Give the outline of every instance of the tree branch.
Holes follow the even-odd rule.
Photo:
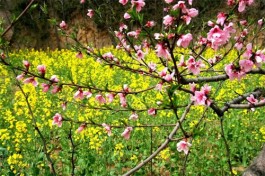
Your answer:
[[[168,144],[168,143],[172,141],[173,137],[179,128],[179,123],[182,123],[186,117],[187,113],[189,112],[190,108],[193,103],[192,101],[187,107],[182,115],[182,116],[179,121],[180,122],[177,122],[174,128],[169,135],[162,145],[151,155],[146,159],[139,164],[135,167],[123,175],[124,176],[128,176],[134,173],[141,168],[146,164],[152,159],[160,153]]]

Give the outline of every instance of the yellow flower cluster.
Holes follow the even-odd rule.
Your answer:
[[[169,159],[170,157],[170,148],[167,148],[163,150],[159,153],[158,157],[165,161]]]
[[[15,174],[20,170],[26,167],[27,165],[27,164],[23,162],[23,156],[20,154],[14,153],[14,154],[8,157],[7,161],[10,166],[11,169],[14,174]]]
[[[124,152],[123,151],[124,145],[122,143],[118,143],[115,145],[114,156],[117,156],[118,158],[119,161],[124,155]]]
[[[261,127],[259,131],[260,131],[260,132],[262,136],[264,142],[265,140],[265,126],[264,126],[262,127]]]

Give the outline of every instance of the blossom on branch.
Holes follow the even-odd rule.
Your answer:
[[[135,7],[137,12],[140,12],[145,5],[145,4],[144,0],[136,0],[138,1],[134,0],[131,0],[131,5],[132,3],[133,7]]]
[[[111,137],[111,133],[112,134],[110,125],[106,124],[107,123],[102,123],[102,125],[106,131],[109,137],[110,135]]]
[[[57,112],[53,118],[52,126],[53,125],[57,125],[59,127],[63,126],[62,125],[63,118],[62,118],[61,114],[58,113]]]
[[[122,134],[120,135],[122,136],[127,140],[129,140],[131,132],[133,129],[132,127],[126,127],[126,128]]]
[[[35,77],[28,77],[30,78],[26,78],[23,82],[23,83],[27,84],[31,83],[34,87],[37,87],[38,83],[35,79]]]
[[[177,143],[177,149],[180,153],[182,151],[187,155],[189,151],[189,148],[193,145],[188,142],[184,140],[183,140]]]

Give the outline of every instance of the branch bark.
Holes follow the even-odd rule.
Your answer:
[[[134,173],[144,166],[145,165],[151,160],[159,154],[168,144],[168,143],[172,141],[173,137],[176,133],[180,126],[180,124],[178,123],[182,123],[186,117],[187,113],[189,112],[190,108],[193,103],[192,101],[187,107],[182,115],[182,116],[179,121],[179,122],[177,122],[174,128],[169,135],[162,145],[151,155],[135,167],[123,175],[124,176],[128,176]]]

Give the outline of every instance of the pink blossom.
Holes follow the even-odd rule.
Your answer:
[[[110,52],[104,54],[101,56],[105,59],[113,60],[114,59],[114,55]]]
[[[128,36],[133,37],[137,39],[139,36],[141,32],[141,31],[139,28],[138,30],[129,32],[127,34]]]
[[[254,64],[251,60],[247,59],[243,59],[245,60],[240,60],[239,63],[241,70],[241,71],[246,72],[247,72],[251,71],[254,65]]]
[[[5,59],[6,57],[6,55],[2,52],[0,55],[1,55],[1,59]]]
[[[29,61],[25,60],[23,60],[23,64],[26,68],[28,70],[30,66],[30,65]]]
[[[131,3],[133,6],[134,7],[136,7],[136,11],[139,12],[140,12],[145,5],[145,4],[144,0],[139,0],[135,1],[137,0],[132,0]]]
[[[247,44],[245,54],[244,52],[243,57],[247,58],[245,59],[250,59],[251,58],[253,54],[252,47],[252,43],[248,43],[250,44]]]
[[[173,2],[173,0],[165,0],[166,3],[169,4]]]
[[[223,26],[225,21],[227,17],[227,14],[223,13],[225,12],[220,12],[219,14],[218,12],[217,19],[216,23],[221,25],[222,26]]]
[[[184,14],[188,12],[186,11],[188,11],[184,1],[178,1],[178,3],[171,8],[174,10],[181,9],[182,13],[184,13]]]
[[[207,24],[209,27],[214,27],[215,25],[215,23],[211,21],[208,21]]]
[[[50,81],[52,81],[54,83],[58,83],[59,81],[59,80],[56,75],[52,75],[50,79]]]
[[[196,91],[196,85],[193,81],[193,83],[189,83],[190,89],[193,93],[194,92]]]
[[[201,45],[206,45],[207,43],[207,38],[201,37],[199,37],[199,39],[198,44]]]
[[[216,25],[215,27],[210,30],[207,34],[207,39],[211,42],[212,46],[212,48],[216,50],[217,49],[222,45],[227,44],[225,43],[229,40],[230,36],[229,33],[226,32],[219,28],[220,27]]]
[[[133,112],[129,118],[131,120],[137,120],[138,118],[138,114],[135,112]]]
[[[170,54],[165,44],[161,43],[158,43],[156,46],[156,50],[155,50],[158,57],[163,57],[161,58],[169,59],[170,58]]]
[[[99,103],[100,104],[105,104],[106,102],[105,98],[100,94],[97,94],[95,97],[95,98]]]
[[[181,55],[179,62],[177,65],[179,67],[186,67],[186,64],[184,60],[184,55]]]
[[[235,43],[234,47],[239,51],[243,48],[243,43],[239,41]]]
[[[123,30],[127,30],[128,28],[128,26],[123,23],[121,23],[119,27],[119,31],[122,32]]]
[[[138,50],[136,54],[138,60],[140,60],[144,59],[145,55],[145,54],[142,50]]]
[[[83,4],[85,3],[85,0],[80,0],[80,3]]]
[[[170,73],[172,74],[166,74],[166,76],[162,77],[168,82],[172,82],[174,77],[175,72]]]
[[[250,6],[254,1],[255,0],[239,0],[239,4],[238,9],[239,12],[243,12],[245,10],[246,6]]]
[[[207,96],[206,96],[204,91],[195,91],[194,94],[195,95],[191,97],[191,100],[195,102],[193,103],[196,105],[205,105],[206,103],[207,98],[208,100]]]
[[[208,95],[209,94],[211,90],[211,86],[208,86],[206,83],[201,89],[201,91],[203,91],[205,95]]]
[[[160,73],[159,71],[159,76],[163,77],[166,76],[168,68],[166,66]]]
[[[78,99],[82,100],[84,97],[83,91],[80,87],[77,92],[74,94],[74,98],[77,99]]]
[[[124,84],[123,86],[123,90],[125,93],[129,93],[130,92],[130,88],[129,88],[128,84]]]
[[[187,15],[192,18],[193,18],[199,15],[197,14],[199,13],[197,9],[193,8],[189,9],[187,9]]]
[[[263,24],[263,19],[259,19],[261,20],[258,20],[258,25],[262,26]]]
[[[243,38],[247,36],[248,34],[248,29],[244,29],[240,36]]]
[[[245,76],[245,72],[240,70],[240,68],[238,68],[233,64],[229,64],[225,66],[225,71],[228,76],[230,80],[238,79],[238,80],[242,79],[243,76]]]
[[[124,15],[124,19],[130,19],[131,17],[131,15],[130,14],[126,12]]]
[[[92,9],[88,9],[87,17],[88,15],[91,19],[94,15],[94,11]]]
[[[31,83],[34,87],[37,87],[38,83],[35,79],[35,77],[28,77],[30,78],[26,78],[23,82],[23,83],[27,84]]]
[[[58,113],[57,112],[53,118],[52,126],[53,125],[57,125],[59,127],[63,126],[62,125],[63,118],[62,118],[61,114]]]
[[[153,21],[147,21],[147,24],[146,22],[145,27],[151,28],[151,27],[155,26],[155,22]]]
[[[249,23],[245,20],[241,20],[240,23],[242,26],[247,26],[248,24]]]
[[[81,133],[86,127],[86,124],[81,124],[79,128],[77,129],[77,133]]]
[[[67,25],[65,21],[62,21],[59,25],[61,29],[66,30],[67,29]]]
[[[83,95],[87,97],[85,98],[89,98],[92,97],[92,92],[88,91],[83,91]]]
[[[249,103],[253,104],[258,103],[258,101],[254,96],[252,93],[250,96],[246,98]]]
[[[187,64],[187,66],[188,70],[194,74],[195,75],[201,74],[200,73],[200,68],[201,68],[205,67],[205,63],[204,65],[201,60],[196,61],[192,56],[188,59],[188,60],[186,64]]]
[[[182,151],[187,155],[189,151],[189,149],[192,145],[188,142],[183,140],[177,143],[177,149],[180,153]]]
[[[38,65],[37,68],[38,72],[42,75],[44,75],[46,73],[46,69],[45,65]]]
[[[156,40],[158,40],[164,37],[164,35],[160,33],[154,33],[154,36]]]
[[[82,52],[78,52],[76,55],[77,58],[82,59],[83,57],[83,56]]]
[[[188,0],[189,5],[192,5],[193,1],[194,0]]]
[[[119,3],[123,4],[121,5],[126,5],[128,2],[128,0],[119,0]]]
[[[185,25],[189,25],[191,21],[191,17],[187,15],[183,15],[182,17],[181,15],[181,19],[187,24]]]
[[[151,62],[149,63],[148,64],[150,74],[151,73],[156,70],[156,66],[157,66],[155,63]]]
[[[207,84],[203,86],[200,91],[196,91],[195,89],[194,94],[195,95],[191,96],[191,100],[195,102],[193,103],[196,105],[205,105],[210,106],[212,102],[208,97],[209,94],[211,90],[211,86],[208,86]]]
[[[155,116],[156,114],[157,113],[155,108],[152,108],[148,109],[148,115],[150,115]]]
[[[61,91],[62,87],[57,85],[53,85],[53,89],[51,91],[52,94],[59,93],[57,92]]]
[[[114,98],[115,95],[112,93],[107,93],[106,96],[108,98],[108,102],[111,103],[113,102]]]
[[[23,73],[19,75],[15,78],[18,80],[23,80],[25,76],[25,73]]]
[[[173,33],[169,33],[167,36],[167,37],[169,40],[174,38],[175,36],[175,34]]]
[[[114,31],[115,35],[118,39],[122,40],[124,36],[122,32],[116,31]]]
[[[126,128],[122,134],[120,135],[123,136],[127,141],[130,137],[130,134],[133,129],[132,127],[126,127]]]
[[[256,105],[254,104],[258,103],[258,101],[253,95],[252,93],[250,96],[246,98],[248,102],[248,104]],[[255,111],[255,108],[251,108],[252,111]]]
[[[259,50],[255,53],[255,58],[257,68],[258,67],[262,66],[260,64],[261,62],[265,62],[265,55],[261,52],[263,51]]]
[[[48,92],[49,89],[51,85],[50,84],[42,83],[41,86],[43,88],[42,91],[44,92]]]
[[[118,93],[118,95],[120,98],[120,103],[122,107],[127,107],[127,102],[125,97],[126,95],[122,93]]]
[[[107,123],[102,123],[103,128],[105,129],[109,137],[110,135],[111,137],[111,133],[112,134],[110,125],[106,124]]]
[[[155,90],[162,91],[163,83],[164,82],[160,82],[155,86]]]
[[[168,15],[166,15],[163,19],[163,24],[167,26],[169,26],[173,24],[174,20],[174,18],[172,16]]]
[[[185,35],[181,35],[177,42],[178,47],[179,46],[183,46],[181,47],[186,48],[188,47],[190,43],[193,38],[192,39],[192,34],[189,33]]]
[[[225,23],[223,31],[225,31],[227,33],[228,39],[230,38],[230,34],[233,33],[237,32],[236,31],[233,26],[235,25],[231,22],[227,25]]]
[[[235,5],[235,0],[227,0],[227,4],[228,6],[232,6]]]

